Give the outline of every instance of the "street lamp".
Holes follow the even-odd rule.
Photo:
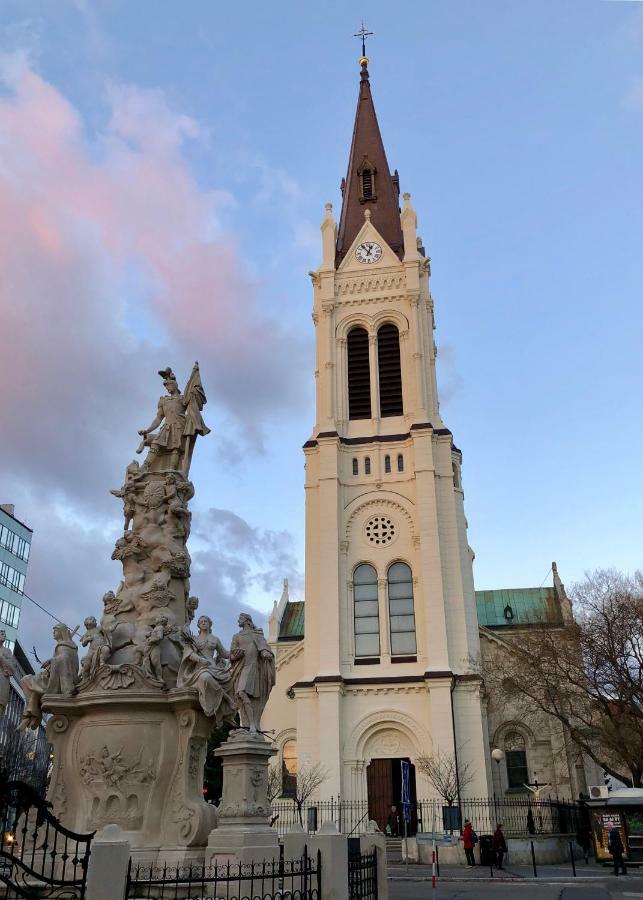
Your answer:
[[[505,758],[505,752],[500,748],[494,748],[491,753],[491,757],[496,763],[498,767],[498,784],[501,788],[501,780],[499,768],[500,764]],[[493,786],[494,794],[494,798],[495,818],[498,819],[497,802],[495,786],[495,781]]]

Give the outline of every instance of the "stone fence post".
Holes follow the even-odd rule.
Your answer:
[[[310,856],[316,855],[319,849],[321,853],[321,861],[322,867],[321,882],[322,888],[320,900],[347,900],[348,894],[348,844],[346,835],[339,833],[337,828],[333,822],[324,822],[319,830],[310,840]]]
[[[376,851],[377,869],[378,900],[388,900],[387,862],[386,853],[386,842],[384,834],[377,830],[370,831],[360,836],[360,851],[362,854]],[[368,823],[370,827],[373,823]]]
[[[88,868],[86,896],[89,900],[124,900],[125,896],[128,867],[130,858],[130,845],[120,827],[115,824],[109,824],[96,833],[92,842]]]

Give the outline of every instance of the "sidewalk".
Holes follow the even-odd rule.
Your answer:
[[[482,881],[512,882],[530,880],[554,883],[559,882],[576,882],[580,883],[613,877],[613,868],[591,863],[587,865],[582,861],[576,864],[576,878],[574,878],[573,871],[570,863],[551,865],[537,865],[537,878],[534,877],[533,866],[506,866],[501,870],[494,869],[492,878],[490,868],[477,865],[471,869],[460,865],[440,865],[440,881],[461,881],[465,882]],[[432,870],[430,865],[409,863],[408,868],[402,864],[388,865],[387,870],[388,880],[401,881],[425,881],[431,879]],[[627,878],[643,878],[643,868],[629,868]]]

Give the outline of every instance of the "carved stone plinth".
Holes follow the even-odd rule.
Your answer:
[[[221,865],[229,861],[243,863],[276,859],[279,855],[278,835],[275,829],[270,827],[271,808],[267,795],[268,766],[270,758],[277,753],[276,747],[260,734],[251,734],[243,730],[233,731],[228,740],[214,754],[223,760],[223,795],[217,811],[218,825],[210,834],[205,859],[207,865]]]
[[[73,831],[89,832],[113,823],[120,825],[136,854],[154,860],[160,854],[160,858],[202,858],[208,835],[216,822],[216,809],[203,800],[202,788],[207,739],[212,723],[201,711],[196,691],[175,689],[167,692],[154,691],[133,685],[126,690],[100,690],[72,697],[46,695],[43,701],[45,711],[53,714],[47,724],[47,735],[53,746],[54,766],[48,796],[55,814]]]

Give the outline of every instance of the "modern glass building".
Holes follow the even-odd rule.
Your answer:
[[[6,646],[14,649],[17,633],[33,531],[15,517],[13,504],[0,504],[0,628],[5,630],[7,635]]]

